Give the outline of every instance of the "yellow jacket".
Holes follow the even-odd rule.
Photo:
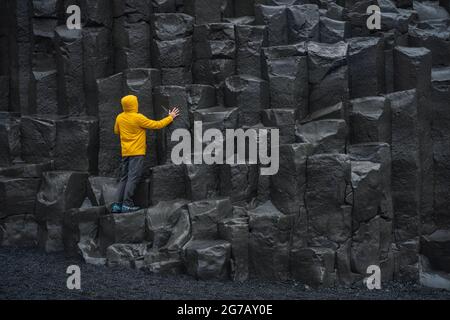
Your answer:
[[[149,119],[142,114],[138,113],[138,100],[136,96],[129,95],[124,97],[121,101],[123,112],[117,116],[114,128],[114,133],[120,135],[122,153],[122,157],[131,156],[146,155],[146,129],[161,129],[167,126],[173,122],[173,118],[169,116],[159,121],[156,121]]]

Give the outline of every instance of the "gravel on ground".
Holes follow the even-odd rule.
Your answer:
[[[89,265],[80,260],[66,258],[63,253],[59,254],[47,254],[36,249],[12,248],[2,247],[0,251],[0,300],[19,299],[89,299],[178,300],[263,300],[267,299],[275,300],[348,299],[390,299],[450,299],[450,292],[394,282],[384,287],[380,290],[370,290],[359,287],[342,287],[334,288],[312,289],[294,281],[273,282],[269,281],[251,280],[241,283],[229,281],[222,282],[216,281],[198,281],[188,276],[166,276],[151,274],[139,270],[112,268],[101,266]],[[66,283],[67,279],[70,275],[65,272],[70,265],[79,265],[81,272],[81,290],[68,290]]]

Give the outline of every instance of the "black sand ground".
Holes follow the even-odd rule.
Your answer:
[[[33,249],[0,248],[0,299],[152,299],[171,299],[175,300],[194,299],[275,299],[279,300],[302,299],[450,299],[450,292],[423,288],[418,286],[395,283],[381,290],[371,291],[359,288],[347,288],[314,290],[306,288],[302,285],[291,281],[285,282],[265,282],[253,280],[244,283],[224,282],[209,282],[197,281],[187,276],[158,276],[135,270],[127,270],[89,265],[77,260],[66,259],[63,254],[46,254]],[[81,291],[69,291],[66,286],[67,275],[66,270],[68,266],[76,263],[81,269]]]

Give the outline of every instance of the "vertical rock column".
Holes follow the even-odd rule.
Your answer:
[[[151,42],[151,33],[150,26],[151,6],[149,0],[119,0],[114,2],[113,9],[114,20],[113,25],[114,53],[114,72],[120,72],[129,68],[147,68],[151,66],[151,52],[150,48]]]
[[[390,100],[392,111],[392,192],[394,206],[394,237],[398,251],[396,255],[395,278],[418,280],[418,243],[420,232],[420,222],[422,191],[422,183],[423,173],[420,161],[420,156],[423,146],[421,142],[421,134],[419,130],[421,120],[418,115],[418,98],[415,90],[392,93],[386,97]]]
[[[286,6],[271,6],[259,4],[255,6],[255,20],[258,25],[266,25],[268,32],[268,44],[271,46],[285,45],[288,44],[288,24],[287,19]]]
[[[84,24],[82,32],[83,40],[83,52],[84,62],[83,67],[84,81],[84,85],[86,97],[86,114],[93,116],[98,116],[98,96],[96,90],[96,80],[107,77],[113,74],[114,68],[113,60],[114,56],[113,41],[113,22],[111,1],[105,0],[81,0],[81,8],[84,20]]]
[[[394,68],[395,72],[394,85],[396,91],[416,89],[418,108],[418,127],[420,139],[420,166],[422,173],[421,194],[421,222],[424,233],[429,233],[433,231],[429,221],[428,220],[433,211],[433,143],[431,133],[432,109],[430,102],[432,59],[431,51],[425,48],[409,48],[397,46],[394,50]]]
[[[84,113],[86,104],[84,88],[83,82],[84,78],[83,71],[83,50],[82,31],[77,29],[69,30],[64,24],[55,28],[56,59],[57,63],[58,85],[58,114],[80,115]]]
[[[221,21],[224,14],[224,10],[226,9],[226,0],[184,0],[184,12],[194,17],[195,17],[195,24],[216,23]]]
[[[234,25],[230,23],[212,23],[210,24],[196,25],[194,29],[194,56],[195,60],[193,70],[193,74],[194,82],[197,83],[213,85],[217,88],[221,87],[226,78],[235,74],[235,59],[236,49]]]
[[[225,84],[225,105],[229,107],[237,107],[239,110],[239,126],[252,126],[261,122],[260,114],[263,110],[268,108],[269,104],[269,96],[268,83],[264,80],[251,76],[241,75],[239,76],[233,76],[226,79]]]
[[[450,68],[446,68],[439,72],[439,69],[433,72],[433,77],[432,98],[431,103],[433,107],[432,135],[433,141],[434,175],[434,211],[433,215],[434,225],[439,229],[446,229],[450,228],[450,218],[448,214],[448,209],[450,206],[450,199],[449,195],[450,185],[450,115]]]
[[[32,21],[34,42],[33,40],[32,70],[30,88],[30,113],[43,114],[58,114],[58,95],[57,91],[58,83],[55,56],[55,45],[54,43],[55,35],[54,31],[58,22],[58,10],[56,1],[33,1],[33,14]]]
[[[348,51],[348,44],[344,42],[339,42],[335,44],[325,44],[313,42],[308,42],[308,68],[310,88],[309,101],[309,111],[313,112],[338,103],[347,101],[349,96],[348,69],[348,61],[347,57]]]
[[[235,28],[237,52],[236,57],[236,73],[250,75],[257,77],[262,78],[261,66],[262,64],[262,47],[267,46],[267,26],[236,25]]]
[[[383,43],[381,39],[373,37],[369,38],[352,38],[348,40],[349,46],[348,60],[349,70],[349,83],[350,97],[355,98],[371,96],[374,96],[384,92],[384,78],[385,74],[384,67],[384,58]]]
[[[119,138],[113,132],[115,120],[118,114],[122,112],[120,102],[123,95],[123,77],[122,73],[120,73],[107,78],[97,80],[98,101],[99,119],[99,153],[98,158],[99,176],[117,177],[119,172],[121,151]]]
[[[186,85],[192,83],[192,75],[191,70],[193,45],[192,40],[193,20],[190,16],[183,14],[154,14],[153,19],[154,31],[153,36],[152,47],[155,67],[161,69],[162,85]],[[181,31],[179,32],[166,32],[166,30],[175,30]]]
[[[123,81],[124,88],[123,86],[124,93],[138,96],[139,108],[139,112],[151,119],[155,119],[155,112],[153,102],[153,90],[161,84],[161,72],[157,69],[152,69],[142,68],[140,69],[130,69],[124,72]],[[148,176],[150,172],[150,168],[157,165],[157,132],[152,130],[147,130],[147,153],[144,164],[144,176]],[[120,108],[119,104],[116,108]]]

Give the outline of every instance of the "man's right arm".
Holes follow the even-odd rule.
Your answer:
[[[152,120],[148,118],[141,114],[140,114],[138,120],[139,118],[139,126],[145,129],[151,129],[155,130],[164,128],[173,122],[173,117],[169,115],[165,118],[159,121]]]

